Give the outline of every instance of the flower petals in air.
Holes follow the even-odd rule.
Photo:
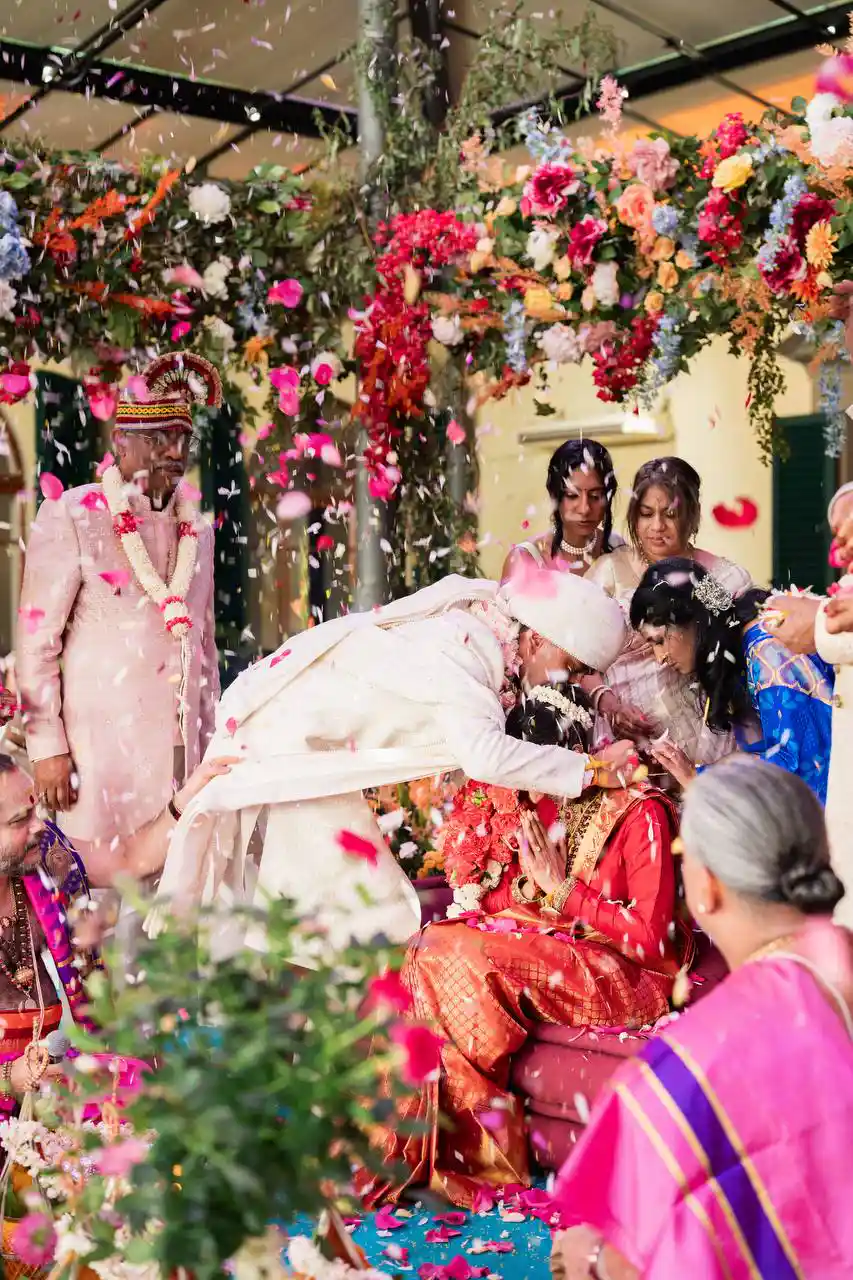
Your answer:
[[[93,489],[86,492],[80,499],[80,505],[90,511],[95,511],[101,508],[108,509],[106,498],[102,491]]]
[[[304,517],[312,510],[312,503],[310,498],[305,492],[294,490],[282,496],[276,507],[276,517],[282,521],[293,521]]]
[[[96,471],[97,478],[101,477],[107,469],[115,463],[115,456],[109,451],[105,453],[105,454],[100,463],[97,464]]]
[[[24,625],[25,630],[27,634],[34,634],[38,629],[45,616],[44,610],[31,605],[26,605],[19,608],[18,615]]]
[[[51,472],[42,472],[39,478],[39,486],[44,497],[49,500],[56,501],[60,499],[64,491],[64,486],[61,480]]]
[[[711,513],[718,524],[725,528],[748,528],[756,522],[758,515],[758,506],[752,499],[744,497],[738,497],[735,501],[737,505],[735,509],[721,503],[714,506]]]
[[[454,419],[450,421],[445,432],[449,441],[456,445],[460,445],[464,443],[466,439],[466,433],[463,427]]]
[[[349,830],[340,830],[335,838],[338,845],[347,855],[365,860],[374,866],[378,863],[379,850],[373,842]]]
[[[398,972],[388,971],[371,979],[368,985],[368,1007],[384,1006],[393,1010],[398,1013],[406,1013],[410,1011],[413,1005],[412,995],[408,987],[404,984]]]
[[[391,1029],[389,1038],[403,1050],[404,1057],[401,1069],[401,1074],[405,1082],[411,1085],[418,1086],[439,1069],[441,1062],[440,1050],[444,1040],[425,1025],[401,1023]]]
[[[290,278],[276,283],[269,289],[267,297],[268,302],[282,305],[288,308],[293,308],[299,305],[304,293],[302,285],[296,279]]]
[[[99,577],[117,593],[129,584],[130,580],[130,574],[128,570],[121,569],[100,572]]]

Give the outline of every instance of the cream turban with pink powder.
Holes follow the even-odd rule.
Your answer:
[[[565,571],[544,569],[513,577],[502,585],[498,593],[498,602],[518,621],[596,672],[605,671],[621,653],[627,639],[627,629],[621,607],[595,583]]]

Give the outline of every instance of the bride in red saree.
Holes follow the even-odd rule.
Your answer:
[[[445,866],[455,892],[454,918],[426,926],[410,943],[402,975],[413,996],[412,1017],[433,1027],[444,1039],[440,1075],[398,1106],[400,1122],[376,1134],[387,1162],[402,1162],[409,1170],[403,1186],[373,1182],[367,1190],[367,1203],[398,1196],[405,1186],[425,1184],[457,1205],[471,1207],[480,1184],[504,1185],[529,1181],[527,1138],[522,1104],[509,1089],[510,1062],[538,1020],[571,1026],[640,1027],[665,1014],[680,961],[675,935],[676,888],[671,846],[677,818],[670,800],[647,785],[612,791],[590,790],[579,800],[558,804],[550,799],[470,782],[458,793],[443,835]],[[549,688],[534,690],[508,718],[507,731],[529,740],[583,749],[592,724],[582,692],[569,685],[562,692]]]

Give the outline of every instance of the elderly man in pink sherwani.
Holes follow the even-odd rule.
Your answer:
[[[95,843],[117,844],[173,803],[173,788],[198,764],[212,732],[219,685],[213,614],[213,530],[198,514],[181,480],[187,467],[192,429],[191,400],[218,405],[221,393],[217,372],[201,358],[188,354],[161,358],[142,374],[148,394],[118,405],[113,439],[116,459],[97,483],[74,488],[44,502],[31,530],[20,606],[17,669],[19,692],[24,708],[28,752],[34,767],[36,792],[83,856]]]

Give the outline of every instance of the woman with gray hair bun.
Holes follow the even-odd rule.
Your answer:
[[[555,1195],[562,1228],[555,1238],[553,1272],[568,1280],[599,1276],[599,1280],[668,1280],[689,1270],[705,1280],[748,1275],[764,1280],[849,1278],[853,1244],[853,1217],[849,1212],[846,1175],[853,1136],[853,938],[829,919],[844,890],[831,867],[821,804],[802,779],[758,758],[734,756],[700,774],[687,791],[682,824],[684,882],[688,906],[732,969],[722,985],[651,1038],[640,1055],[619,1072],[557,1180]]]

